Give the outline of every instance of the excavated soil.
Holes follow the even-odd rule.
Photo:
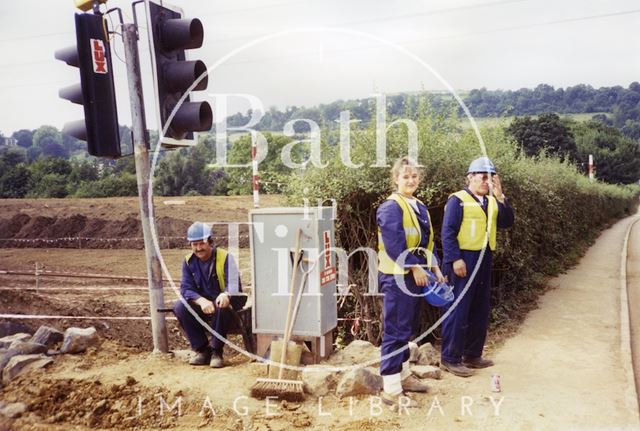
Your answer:
[[[104,198],[100,199],[10,199],[0,200],[0,247],[27,248],[41,247],[46,248],[81,248],[116,249],[123,248],[142,249],[144,245],[137,198]],[[154,224],[162,248],[183,248],[185,244],[184,236],[187,228],[193,221],[220,222],[247,222],[248,212],[253,206],[252,198],[247,196],[227,197],[209,197],[158,198],[154,200],[155,211]],[[260,201],[263,207],[280,206],[283,200],[282,196],[263,196]],[[213,227],[217,244],[227,246],[227,231],[222,227]],[[247,225],[240,225],[240,247],[248,247]]]

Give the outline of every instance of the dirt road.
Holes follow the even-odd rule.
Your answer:
[[[3,388],[3,398],[31,403],[35,399],[54,399],[63,381],[66,392],[74,395],[56,404],[31,407],[41,418],[53,413],[60,417],[57,424],[35,422],[32,416],[14,422],[14,429],[67,429],[90,416],[98,399],[106,399],[130,417],[141,413],[139,425],[144,429],[166,427],[185,430],[200,427],[207,429],[289,430],[294,429],[371,430],[397,428],[410,430],[439,429],[455,430],[478,429],[495,430],[640,429],[628,340],[638,334],[629,333],[621,308],[624,302],[621,266],[625,234],[637,215],[623,220],[602,233],[577,266],[562,276],[549,280],[550,290],[540,298],[538,309],[531,312],[516,334],[494,352],[495,367],[481,371],[473,378],[463,379],[447,374],[440,381],[430,381],[431,392],[416,396],[421,408],[397,413],[377,408],[374,398],[340,399],[330,396],[320,401],[310,398],[300,406],[283,405],[254,400],[246,396],[256,377],[255,366],[241,356],[229,357],[230,366],[222,370],[196,369],[179,360],[126,349],[107,341],[101,350],[85,356],[63,356],[50,368]],[[637,291],[640,263],[640,225],[638,221],[630,239],[628,261],[630,286],[636,286],[629,303],[638,309]],[[126,422],[114,414],[93,424],[91,428],[110,428],[114,423],[126,428]],[[492,373],[500,374],[503,390],[500,394],[489,391]],[[182,415],[177,417],[177,409],[167,412],[179,397],[182,401]],[[199,415],[208,402],[216,413],[204,418]],[[95,393],[94,404],[84,402],[88,389]],[[0,253],[0,263],[9,266],[11,255]],[[636,310],[632,310],[631,321],[638,327]]]
[[[481,420],[468,418],[464,421],[482,429],[591,429],[639,429],[638,403],[635,393],[633,378],[626,371],[630,359],[628,346],[621,346],[621,337],[628,328],[621,327],[621,254],[627,229],[638,216],[625,219],[603,232],[576,267],[549,282],[551,289],[540,300],[538,309],[530,313],[518,333],[496,352],[494,358],[497,364],[495,368],[485,370],[472,380],[467,390],[471,393],[484,392],[492,373],[501,374],[504,400],[499,417],[489,416]],[[629,261],[630,268],[640,267],[640,254],[629,255],[635,258]],[[634,245],[640,246],[640,230],[634,229]]]

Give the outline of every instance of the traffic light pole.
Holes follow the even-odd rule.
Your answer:
[[[144,241],[149,288],[150,307],[154,352],[168,352],[168,340],[166,322],[163,314],[158,312],[158,308],[164,308],[163,286],[161,265],[151,238],[151,227],[150,223],[153,203],[149,200],[150,192],[149,187],[150,169],[149,146],[144,109],[138,45],[137,27],[133,24],[123,24],[123,37],[132,116],[133,145],[140,207]]]

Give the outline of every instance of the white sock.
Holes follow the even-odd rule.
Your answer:
[[[401,380],[403,380],[410,376],[412,374],[410,368],[410,364],[408,360],[402,363],[402,370],[400,374],[401,376]]]
[[[396,395],[402,392],[401,373],[390,375],[383,375],[383,386],[384,392],[392,395]]]

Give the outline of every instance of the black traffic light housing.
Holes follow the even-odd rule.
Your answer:
[[[180,10],[166,4],[160,5],[148,0],[148,24],[153,71],[156,90],[159,127],[161,134],[174,110],[187,90],[197,91],[206,89],[208,81],[206,65],[201,61],[186,61],[185,50],[202,47],[204,31],[200,19],[184,19]],[[211,129],[213,117],[211,108],[208,102],[192,102],[188,94],[173,114],[160,143],[166,147],[188,146],[194,144],[194,131],[207,131]]]
[[[63,61],[72,66],[80,68],[80,83],[59,90],[59,97],[84,106],[85,119],[64,124],[62,133],[87,141],[89,154],[97,157],[116,158],[121,157],[120,137],[111,56],[111,51],[107,29],[107,24],[102,15],[86,13],[75,14],[76,37],[77,45],[69,47],[56,51],[55,58]]]

